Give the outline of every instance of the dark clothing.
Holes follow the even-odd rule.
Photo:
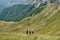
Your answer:
[[[29,31],[30,36],[31,35],[31,31]]]
[[[32,34],[34,34],[34,31],[32,31]]]
[[[28,30],[26,30],[26,34],[28,34]]]
[[[29,35],[34,34],[34,30],[28,30],[27,28],[26,32],[27,36],[29,33]]]

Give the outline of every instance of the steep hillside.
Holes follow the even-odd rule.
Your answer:
[[[24,31],[26,28],[33,29],[37,32],[35,33],[41,34],[45,34],[56,35],[60,35],[60,26],[59,28],[60,24],[60,4],[59,3],[55,5],[53,5],[50,3],[48,4],[47,4],[46,8],[40,13],[34,16],[33,16],[26,18],[19,23],[17,27],[19,27],[21,28],[19,29]]]
[[[19,25],[19,21],[18,22],[7,22],[7,21],[6,22],[4,20],[3,21],[0,21],[0,32],[19,32],[19,31],[22,31],[20,30],[20,27],[17,27]],[[32,10],[29,14],[30,14],[30,17],[31,15],[33,16],[37,14],[43,10],[43,7],[40,8],[39,9],[37,8],[37,9]],[[36,10],[38,10],[36,11]],[[41,10],[40,9],[41,9]],[[39,10],[40,10],[40,11]],[[37,11],[38,11],[38,12]],[[33,13],[34,13],[34,14]],[[33,14],[33,15],[32,14]]]
[[[1,20],[14,21],[18,21],[24,18],[24,16],[25,18],[27,14],[28,16],[28,14],[32,9],[34,6],[30,5],[29,5],[17,4],[19,5],[15,5],[11,7],[4,9],[0,14],[0,18]],[[25,16],[25,14],[26,14],[26,15]],[[22,15],[23,15],[23,16],[22,17]]]
[[[24,19],[17,22],[9,22],[2,20],[4,21],[0,21],[0,40],[60,40],[60,3],[47,3],[47,5],[39,7],[40,8],[32,9],[32,11],[27,14],[31,16],[24,18],[22,18]],[[33,29],[34,30],[34,34],[30,35],[26,35],[26,33],[25,32],[28,27],[29,30]],[[11,15],[12,15],[12,14],[11,13]],[[14,17],[15,17],[15,16],[14,15]]]
[[[16,22],[22,20],[24,18],[29,17],[27,16],[32,16],[33,13],[36,14],[41,11],[43,10],[44,7],[39,8],[41,7],[38,8],[34,8],[35,6],[34,5],[30,5],[18,4],[19,5],[15,5],[11,7],[4,9],[0,14],[0,20],[3,20]],[[40,11],[38,11],[39,9]],[[32,11],[32,9],[33,9],[33,10]],[[36,10],[37,10],[37,11],[36,12]]]
[[[36,34],[47,34],[47,35],[60,35],[60,27],[59,26],[60,26],[60,3],[57,3],[57,4],[53,5],[54,4],[48,3],[45,7],[44,10],[40,12],[38,12],[38,14],[35,15],[34,14],[32,16],[25,18],[22,20],[20,22],[14,23],[13,24],[8,24],[8,23],[6,25],[0,25],[0,30],[1,32],[9,32],[9,33],[14,33],[15,32],[15,33],[23,33],[25,31],[26,28],[29,28],[29,29],[34,29]],[[2,30],[2,31],[1,31]]]

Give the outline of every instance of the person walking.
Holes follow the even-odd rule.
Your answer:
[[[26,34],[29,34],[29,30],[27,28],[26,30]]]
[[[32,34],[34,34],[34,30],[32,28]]]

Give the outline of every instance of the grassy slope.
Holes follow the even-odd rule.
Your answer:
[[[47,34],[56,35],[60,35],[60,26],[59,28],[60,24],[59,26],[60,22],[60,17],[59,19],[60,15],[60,6],[57,7],[57,5],[52,6],[51,7],[50,2],[47,6],[41,13],[31,17],[29,17],[23,20],[19,23],[17,27],[20,27],[21,26],[20,30],[24,29],[23,30],[23,31],[27,28],[32,28],[37,32],[35,33],[43,34]]]
[[[1,23],[0,24],[4,24],[2,25],[0,25],[0,31],[6,32],[4,31],[9,32],[16,32],[14,31],[19,32],[21,31],[20,28],[21,27],[16,27],[20,24],[17,22],[13,22],[13,24],[9,23],[11,22],[6,22],[2,21],[2,23],[0,20]],[[45,5],[38,8],[35,8],[30,12],[29,13],[24,15],[24,17],[31,16],[33,15],[31,14],[35,15],[41,12],[45,7]],[[37,10],[37,11],[36,12],[36,10]],[[23,18],[22,17],[22,19],[23,19]]]
[[[0,31],[2,32],[22,32],[23,31],[23,33],[26,28],[31,28],[35,30],[37,32],[35,33],[41,34],[45,34],[58,35],[60,32],[59,33],[60,26],[59,28],[60,24],[59,26],[60,22],[60,17],[59,19],[60,15],[60,11],[59,13],[60,9],[59,6],[56,10],[56,6],[51,6],[50,2],[49,4],[47,4],[46,8],[40,13],[36,15],[34,15],[30,17],[28,17],[17,23],[13,23],[5,22],[0,22],[1,26],[0,24]],[[3,24],[3,25],[2,26],[2,24]],[[21,30],[22,30],[22,31],[21,31]]]
[[[49,36],[45,35],[41,35],[39,36],[33,35],[29,36],[31,35],[26,36],[28,35],[22,35],[21,33],[21,35],[9,34],[4,34],[2,35],[1,33],[0,38],[0,40],[60,40],[60,37],[58,36],[51,36],[47,35]]]
[[[60,17],[60,6],[58,6],[58,8],[56,9],[56,6],[51,6],[50,3],[46,7],[42,12],[34,16],[28,17],[23,20],[20,22],[19,23],[14,23],[10,25],[10,24],[8,25],[6,24],[6,25],[2,25],[2,26],[0,26],[1,27],[3,26],[4,29],[3,29],[3,32],[0,32],[0,38],[1,40],[60,40],[60,36],[51,36],[51,35],[60,35],[60,27],[59,26],[60,26],[60,18],[59,17]],[[34,34],[34,35],[32,35],[31,36],[29,35],[28,36],[24,34],[21,34],[22,31],[24,31],[26,28],[33,28],[36,32],[34,32],[39,34]],[[9,32],[12,32],[9,34],[9,33],[7,33],[5,34],[4,31],[9,31]],[[13,32],[20,32],[15,34],[15,33],[13,33]],[[9,26],[11,26],[9,27]],[[4,28],[4,27],[6,27]],[[13,27],[11,28],[11,27]],[[0,29],[2,29],[0,28]],[[7,28],[5,29],[5,28]],[[49,35],[49,34],[51,34]],[[39,36],[39,35],[41,35]],[[7,26],[6,26],[7,25]],[[48,34],[48,35],[47,34]],[[36,38],[37,37],[37,38]]]

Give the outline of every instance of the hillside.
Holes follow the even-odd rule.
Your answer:
[[[56,35],[60,35],[60,26],[59,28],[60,24],[60,3],[59,3],[55,5],[53,5],[49,3],[50,4],[47,4],[46,8],[40,13],[34,16],[28,17],[23,20],[19,23],[17,27],[20,27],[20,30],[24,30],[23,31],[27,28],[31,29],[31,28],[35,30],[37,32],[35,33],[41,34],[45,34]]]
[[[8,22],[8,21],[4,21],[4,20],[3,21],[0,21],[0,32],[15,32],[16,31],[16,32],[22,31],[20,30],[20,27],[17,27],[19,25],[19,21],[18,22]],[[30,13],[32,14],[34,12],[34,14],[32,16],[33,16],[39,13],[40,12],[42,11],[40,10],[41,8],[39,9],[37,8],[37,10],[40,10],[40,11],[37,12],[36,9],[31,12]],[[42,7],[43,8],[43,7]],[[42,9],[43,10],[43,9]],[[31,15],[30,16],[31,16]]]
[[[27,14],[28,16],[28,14],[32,9],[34,6],[30,5],[29,5],[17,4],[19,5],[15,5],[11,7],[4,9],[0,14],[0,18],[1,20],[14,21],[18,21],[24,18],[24,16],[25,18]],[[26,15],[25,16],[25,14],[26,14]],[[22,17],[22,15],[23,15],[23,16]]]
[[[4,21],[0,21],[0,40],[60,40],[60,3],[54,3],[56,4],[51,3],[47,3],[45,6],[41,6],[41,7],[34,9],[36,8],[32,9],[33,10],[28,13],[30,16],[28,17],[26,17],[21,20],[17,22],[10,22],[6,21],[2,20]],[[26,36],[25,31],[27,28],[30,29],[34,29],[35,32],[36,33],[31,35],[27,35]]]
[[[12,22],[16,22],[21,20],[25,18],[33,15],[34,13],[34,15],[42,11],[44,8],[46,4],[47,3],[42,4],[40,7],[36,8],[35,7],[34,3],[33,5],[30,4],[32,3],[25,5],[27,4],[17,4],[7,8],[1,11],[3,12],[0,12],[0,20],[8,21]],[[36,12],[36,10],[37,10],[37,11]]]
[[[13,24],[9,22],[6,22],[6,23],[4,22],[0,24],[3,24],[3,25],[0,25],[0,30],[1,32],[12,32],[13,33],[13,32],[18,32],[18,33],[21,33],[24,32],[25,29],[27,28],[29,28],[29,29],[34,29],[35,30],[36,34],[49,34],[49,35],[60,35],[60,27],[59,26],[60,26],[60,18],[59,17],[60,17],[60,3],[56,4],[56,5],[52,5],[51,3],[49,3],[45,6],[44,10],[41,13],[39,11],[38,14],[35,15],[32,15],[32,16],[23,19],[23,20],[21,20],[20,22],[15,22],[15,23],[13,22]],[[5,24],[4,23],[5,23]]]
[[[29,5],[14,5],[14,6],[4,9],[0,14],[0,19],[2,20],[13,21],[17,21],[22,19],[27,16],[30,11],[32,10],[33,6]],[[26,9],[26,7],[27,7],[27,8]],[[27,14],[27,15],[26,16],[26,14]],[[22,15],[23,15],[23,16],[22,17]]]

